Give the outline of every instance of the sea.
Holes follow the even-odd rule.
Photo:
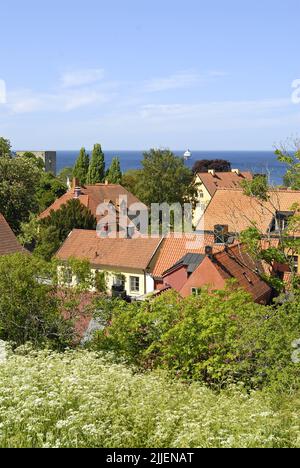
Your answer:
[[[191,150],[192,154],[192,158],[186,162],[187,166],[192,167],[195,161],[203,159],[224,159],[231,162],[232,167],[244,171],[248,170],[256,174],[267,174],[269,181],[272,185],[281,185],[286,168],[282,163],[278,162],[276,156],[273,151],[207,151]],[[122,171],[124,172],[130,169],[137,169],[141,168],[141,162],[143,158],[143,151],[128,151],[120,150],[118,151],[105,151],[106,166],[109,167],[113,157],[119,157]],[[79,150],[71,150],[67,151],[57,151],[57,174],[64,168],[73,166],[79,153]],[[183,157],[184,150],[174,151],[175,155]]]

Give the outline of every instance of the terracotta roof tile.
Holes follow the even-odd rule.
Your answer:
[[[222,225],[228,225],[229,232],[234,233],[238,233],[255,224],[256,224],[259,230],[267,233],[273,218],[272,214],[278,211],[290,211],[293,204],[300,203],[300,191],[284,190],[274,190],[269,192],[270,196],[270,201],[261,203],[254,197],[250,197],[244,194],[243,190],[239,189],[221,189],[216,191],[205,212],[201,221],[202,228],[206,231],[214,231],[214,227],[219,224]]]
[[[253,180],[253,175],[249,172],[239,172],[239,175],[235,172],[216,172],[214,175],[210,173],[199,173],[197,174],[200,179],[207,189],[212,197],[218,189],[235,188],[239,188],[242,182],[246,180]]]
[[[61,260],[66,260],[71,257],[88,260],[91,264],[96,266],[128,268],[143,270],[147,269],[150,262],[157,250],[161,242],[161,239],[141,238],[134,239],[110,238],[98,238],[96,231],[82,230],[73,230],[55,256]]]
[[[18,252],[26,252],[26,251],[20,244],[17,239],[15,235],[6,221],[2,214],[0,214],[0,255],[6,255]]]
[[[112,202],[116,207],[120,196],[128,196],[128,207],[132,204],[137,203],[141,203],[139,199],[129,192],[123,187],[117,184],[97,184],[95,185],[88,185],[81,187],[81,194],[78,198],[82,204],[88,208],[98,221],[100,217],[96,215],[97,207],[106,201]],[[74,198],[74,189],[72,189],[63,195],[53,203],[50,207],[40,214],[39,218],[43,219],[49,216],[51,211],[56,211],[60,209],[62,205],[68,203],[66,202]]]
[[[189,234],[183,235],[177,234],[169,234],[163,241],[153,272],[153,276],[156,278],[162,278],[163,273],[172,267],[188,253],[192,253],[205,254],[205,246],[212,246],[215,253],[224,249],[224,245],[214,245],[214,235],[208,234]]]

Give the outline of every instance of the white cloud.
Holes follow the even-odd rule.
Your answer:
[[[154,78],[145,82],[144,87],[144,91],[149,93],[160,92],[175,89],[182,89],[187,88],[201,84],[203,84],[213,78],[223,77],[227,75],[227,72],[220,71],[214,70],[216,71],[211,71],[201,74],[188,71],[179,72],[166,77]]]
[[[69,72],[64,73],[61,78],[61,81],[63,88],[70,88],[83,86],[91,84],[96,83],[102,80],[104,76],[104,69],[86,69],[84,70],[77,70]]]
[[[182,72],[180,73],[174,74],[168,77],[160,78],[155,78],[145,82],[144,90],[147,92],[159,92],[174,89],[186,88],[195,85],[201,81],[201,76],[194,73],[186,72]]]
[[[73,90],[69,90],[65,92],[41,93],[36,93],[30,90],[21,90],[8,94],[7,105],[8,109],[14,114],[19,114],[39,112],[66,112],[78,109],[89,105],[102,104],[109,102],[115,97],[115,93],[112,91],[105,91],[94,89],[82,88],[84,89]]]

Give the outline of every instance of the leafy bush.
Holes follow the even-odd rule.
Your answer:
[[[31,350],[21,349],[0,366],[0,447],[80,447],[131,448],[150,447],[164,448],[209,447],[300,447],[298,413],[300,402],[300,395],[278,402],[275,408],[269,395],[257,391],[247,395],[238,386],[217,394],[197,383],[190,385],[171,381],[162,373],[135,374],[123,365],[112,364],[108,359],[87,351],[72,351],[61,354],[48,351],[35,352]]]
[[[284,390],[287,384],[292,387],[298,385],[300,366],[291,362],[292,342],[300,337],[300,298],[295,298],[292,302],[277,308],[267,307],[253,303],[252,299],[242,290],[237,289],[233,283],[222,291],[218,291],[213,294],[203,290],[200,295],[182,300],[174,291],[164,294],[152,302],[140,304],[134,303],[129,305],[116,301],[108,302],[106,308],[102,308],[109,324],[105,330],[97,332],[92,347],[97,350],[109,350],[125,359],[130,364],[149,369],[162,368],[181,378],[199,380],[211,385],[220,387],[235,382],[243,382],[247,388],[259,388],[268,385],[282,386]]]

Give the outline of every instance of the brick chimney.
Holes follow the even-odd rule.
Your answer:
[[[80,183],[78,178],[74,177],[72,183],[72,187],[75,191],[75,188],[80,186]]]

